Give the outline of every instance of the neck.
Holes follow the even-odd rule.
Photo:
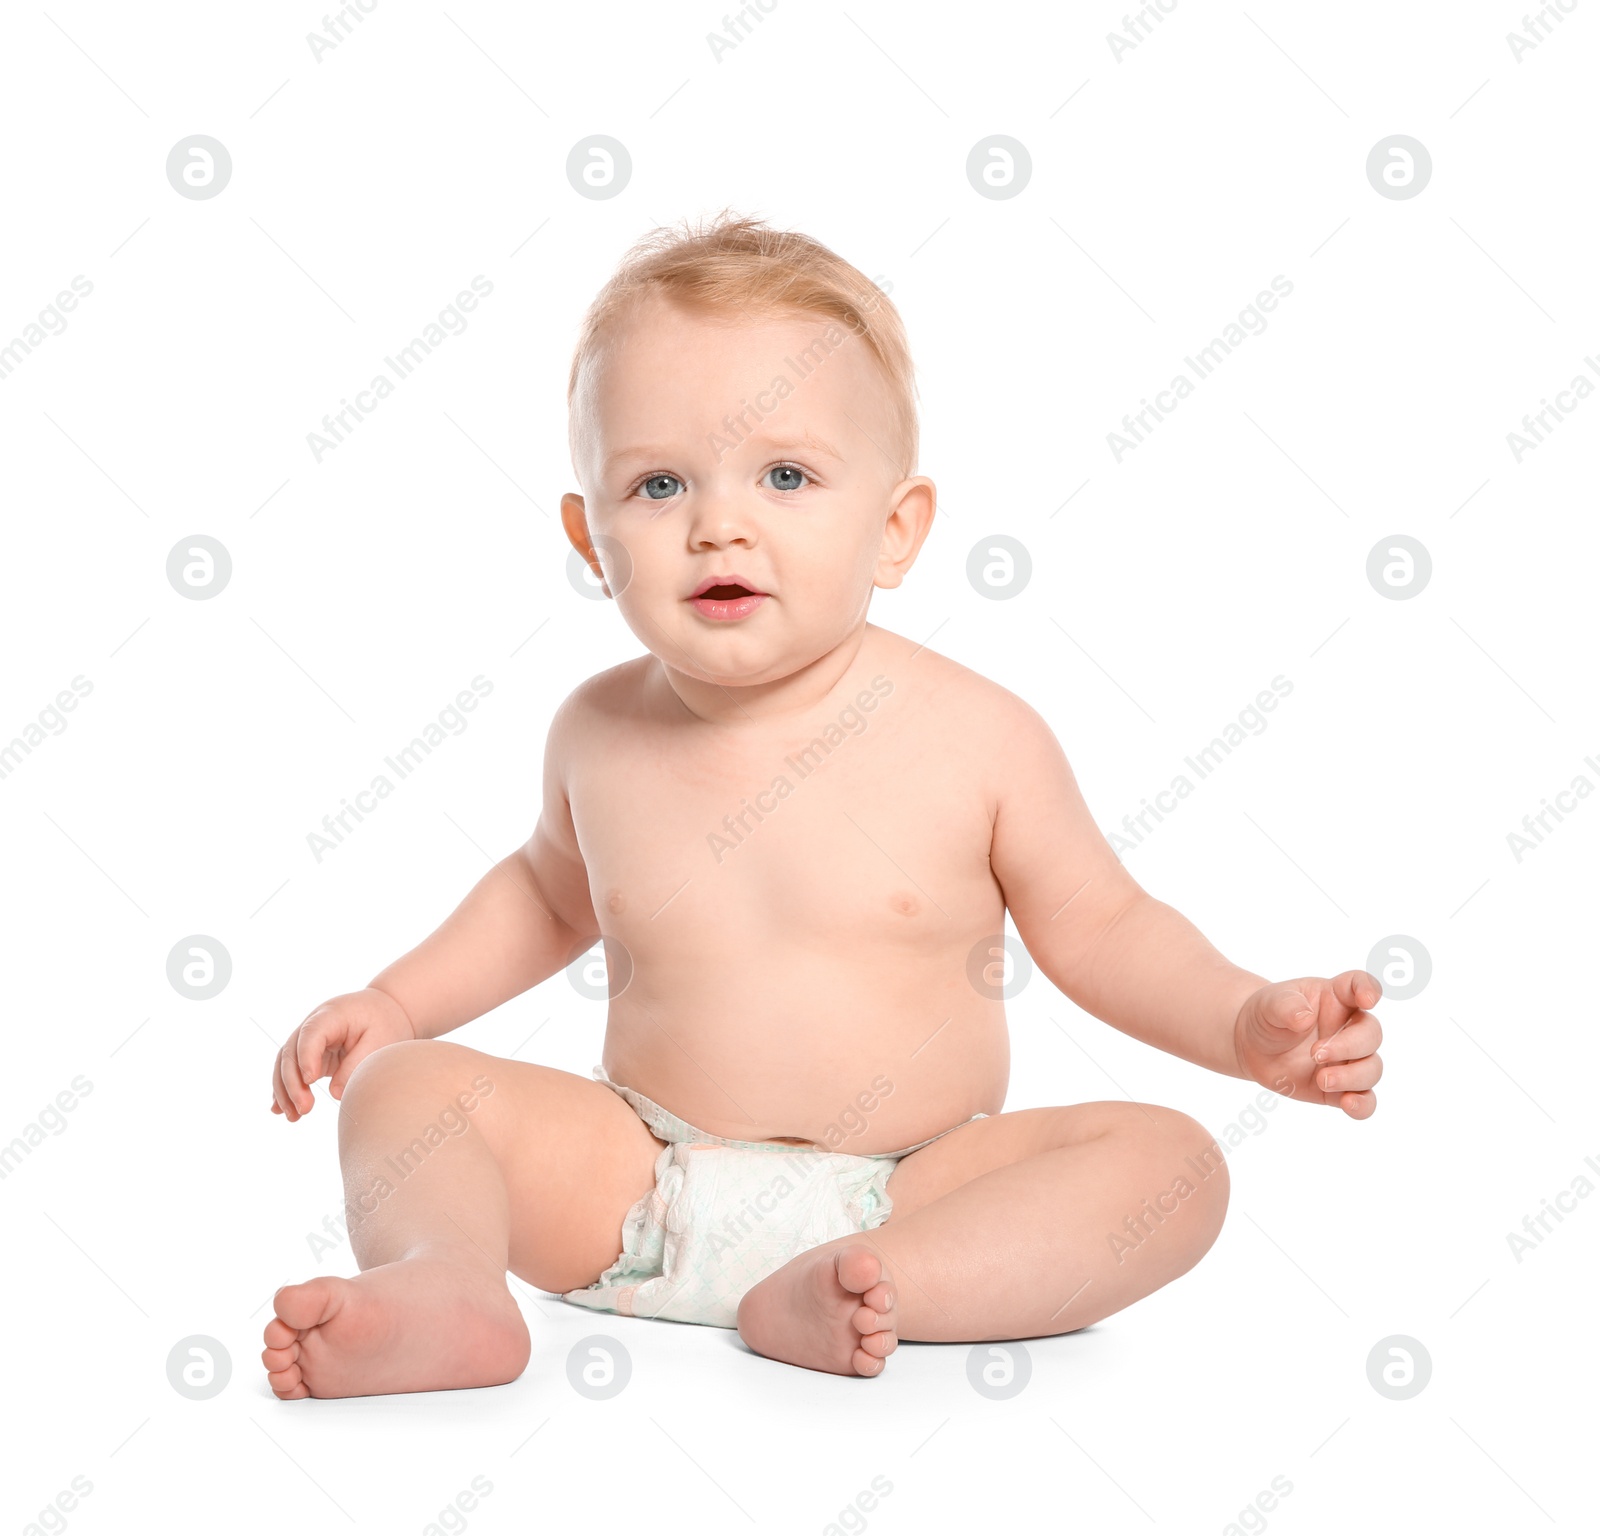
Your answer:
[[[872,651],[875,628],[863,621],[825,653],[784,676],[751,683],[723,683],[688,674],[659,657],[656,675],[690,714],[704,722],[738,728],[765,725],[808,716],[833,693],[842,679]]]

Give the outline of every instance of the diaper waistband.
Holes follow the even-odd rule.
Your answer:
[[[595,1065],[592,1076],[618,1093],[639,1115],[657,1138],[669,1143],[699,1142],[740,1149],[794,1153],[817,1152],[829,1154],[829,1149],[812,1145],[783,1142],[751,1142],[720,1137],[700,1130],[646,1096],[609,1078],[602,1065]],[[955,1126],[896,1152],[848,1154],[833,1154],[885,1159],[899,1159],[932,1143],[960,1126]],[[977,1112],[963,1125],[985,1118],[987,1113]]]

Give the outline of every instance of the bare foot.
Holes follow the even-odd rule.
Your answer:
[[[876,1251],[864,1242],[837,1245],[825,1244],[799,1255],[748,1291],[739,1304],[737,1320],[739,1334],[756,1353],[814,1370],[846,1375],[874,1376],[884,1369],[885,1357],[897,1348],[893,1285]]]
[[[375,1267],[352,1279],[325,1276],[280,1289],[274,1296],[274,1317],[264,1331],[263,1361],[273,1393],[284,1400],[450,1389],[502,1384],[517,1378],[528,1362],[531,1346],[527,1327],[504,1281],[483,1267],[432,1257],[417,1257]]]

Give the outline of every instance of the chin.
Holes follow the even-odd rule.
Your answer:
[[[703,682],[729,687],[758,685],[787,676],[805,664],[803,660],[776,653],[770,643],[759,643],[731,634],[724,637],[698,635],[687,637],[676,655],[657,656],[678,671]]]
[[[753,686],[773,681],[788,675],[799,668],[782,660],[770,659],[758,663],[717,665],[697,658],[692,664],[681,656],[670,664],[677,670],[701,681],[725,687]]]

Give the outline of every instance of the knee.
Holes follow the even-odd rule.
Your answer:
[[[1221,1229],[1229,1203],[1230,1177],[1223,1151],[1214,1136],[1194,1118],[1177,1110],[1148,1106],[1155,1119],[1163,1163],[1175,1170],[1171,1186],[1188,1212],[1192,1237],[1200,1243],[1196,1259],[1209,1249]]]
[[[1115,1121],[1106,1128],[1117,1137],[1115,1159],[1135,1189],[1145,1196],[1140,1221],[1164,1227],[1171,1221],[1170,1231],[1181,1236],[1185,1270],[1210,1249],[1221,1229],[1229,1201],[1230,1177],[1222,1149],[1208,1130],[1187,1114],[1159,1105],[1130,1103],[1118,1106]]]
[[[390,1043],[367,1055],[353,1070],[341,1097],[340,1120],[359,1118],[380,1105],[414,1101],[420,1096],[450,1100],[477,1075],[474,1063],[482,1054],[452,1042],[426,1039]]]

